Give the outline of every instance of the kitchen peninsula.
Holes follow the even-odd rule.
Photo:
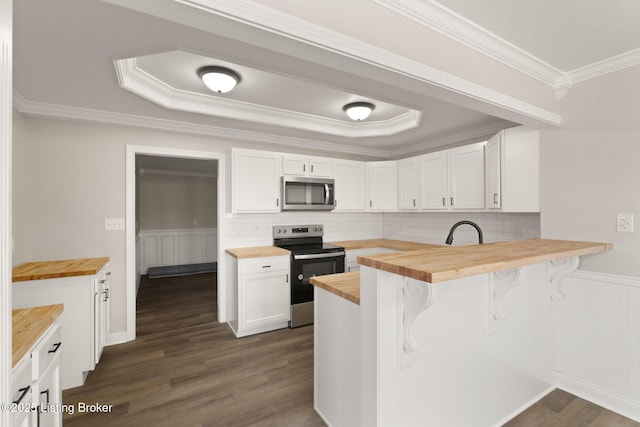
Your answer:
[[[555,301],[563,298],[561,279],[578,268],[579,257],[610,250],[611,244],[539,239],[466,246],[430,246],[421,249],[357,257],[362,271],[312,278],[315,289],[315,326],[314,405],[319,414],[332,426],[421,426],[425,425],[468,426],[496,426],[502,424],[555,388]]]

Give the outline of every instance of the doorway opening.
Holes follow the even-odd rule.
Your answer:
[[[128,146],[126,167],[127,179],[126,221],[127,317],[126,342],[136,338],[136,300],[141,276],[151,273],[163,276],[176,276],[216,271],[217,301],[211,300],[219,322],[224,321],[224,273],[223,228],[225,192],[224,154],[153,147]]]

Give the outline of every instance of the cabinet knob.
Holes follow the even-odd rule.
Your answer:
[[[493,202],[494,204],[498,204],[498,195],[499,194],[495,193],[493,195]]]

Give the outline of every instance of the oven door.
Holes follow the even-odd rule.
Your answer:
[[[314,254],[293,254],[291,265],[291,305],[313,301],[313,286],[310,282],[310,277],[339,273],[344,272],[345,252],[339,252]]]

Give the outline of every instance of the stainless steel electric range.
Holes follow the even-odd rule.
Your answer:
[[[337,246],[323,243],[323,225],[286,225],[273,227],[273,245],[291,251],[291,315],[289,325],[292,328],[313,323],[314,315],[314,291],[310,281],[311,277],[345,272],[345,255],[344,248]]]

